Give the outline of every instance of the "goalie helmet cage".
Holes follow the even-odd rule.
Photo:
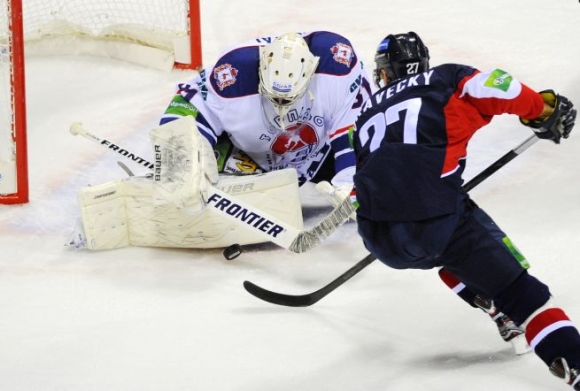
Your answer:
[[[0,0],[0,204],[28,202],[28,180],[26,134],[24,50],[28,55],[67,55],[82,54],[108,57],[167,71],[173,68],[201,69],[202,61],[200,15],[199,0]]]

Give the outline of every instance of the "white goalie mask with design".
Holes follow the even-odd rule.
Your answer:
[[[299,99],[306,93],[311,79],[317,67],[319,59],[311,53],[306,42],[298,33],[287,33],[277,38],[270,44],[260,48],[260,67],[259,71],[260,81],[259,90],[260,94],[270,101],[280,116],[281,121],[294,102]]]

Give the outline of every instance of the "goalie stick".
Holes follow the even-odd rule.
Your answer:
[[[317,245],[333,233],[348,220],[350,215],[354,212],[354,208],[348,196],[323,219],[311,228],[305,230],[301,230],[270,215],[256,207],[245,202],[234,196],[223,191],[216,187],[209,186],[206,204],[212,207],[224,216],[242,226],[251,229],[261,235],[267,240],[295,253],[301,253],[309,250]],[[144,167],[153,170],[154,164],[115,143],[87,131],[81,123],[75,121],[70,128],[70,132],[74,135],[80,135]]]
[[[252,295],[264,301],[274,304],[292,307],[305,307],[313,305],[343,284],[361,271],[377,259],[375,255],[371,253],[366,256],[337,278],[325,286],[311,293],[300,295],[295,295],[273,292],[259,286],[249,281],[244,281],[243,286]],[[463,187],[465,191],[469,191],[475,187],[538,141],[539,138],[533,135],[519,145],[508,152],[466,183]]]

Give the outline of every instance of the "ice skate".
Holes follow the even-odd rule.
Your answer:
[[[477,296],[474,303],[491,317],[498,327],[498,331],[503,340],[510,343],[512,346],[516,355],[520,355],[525,354],[531,351],[531,349],[528,344],[525,337],[525,330],[521,327],[517,326],[508,316],[499,311],[491,300],[481,298]]]
[[[554,360],[550,366],[549,369],[552,374],[562,379],[576,391],[580,391],[580,369],[576,368],[569,368],[567,361],[561,357]]]

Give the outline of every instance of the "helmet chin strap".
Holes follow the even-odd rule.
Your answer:
[[[280,120],[280,127],[282,132],[286,131],[286,127],[284,121],[285,116],[288,112],[291,106],[276,106],[275,108],[278,113]]]

